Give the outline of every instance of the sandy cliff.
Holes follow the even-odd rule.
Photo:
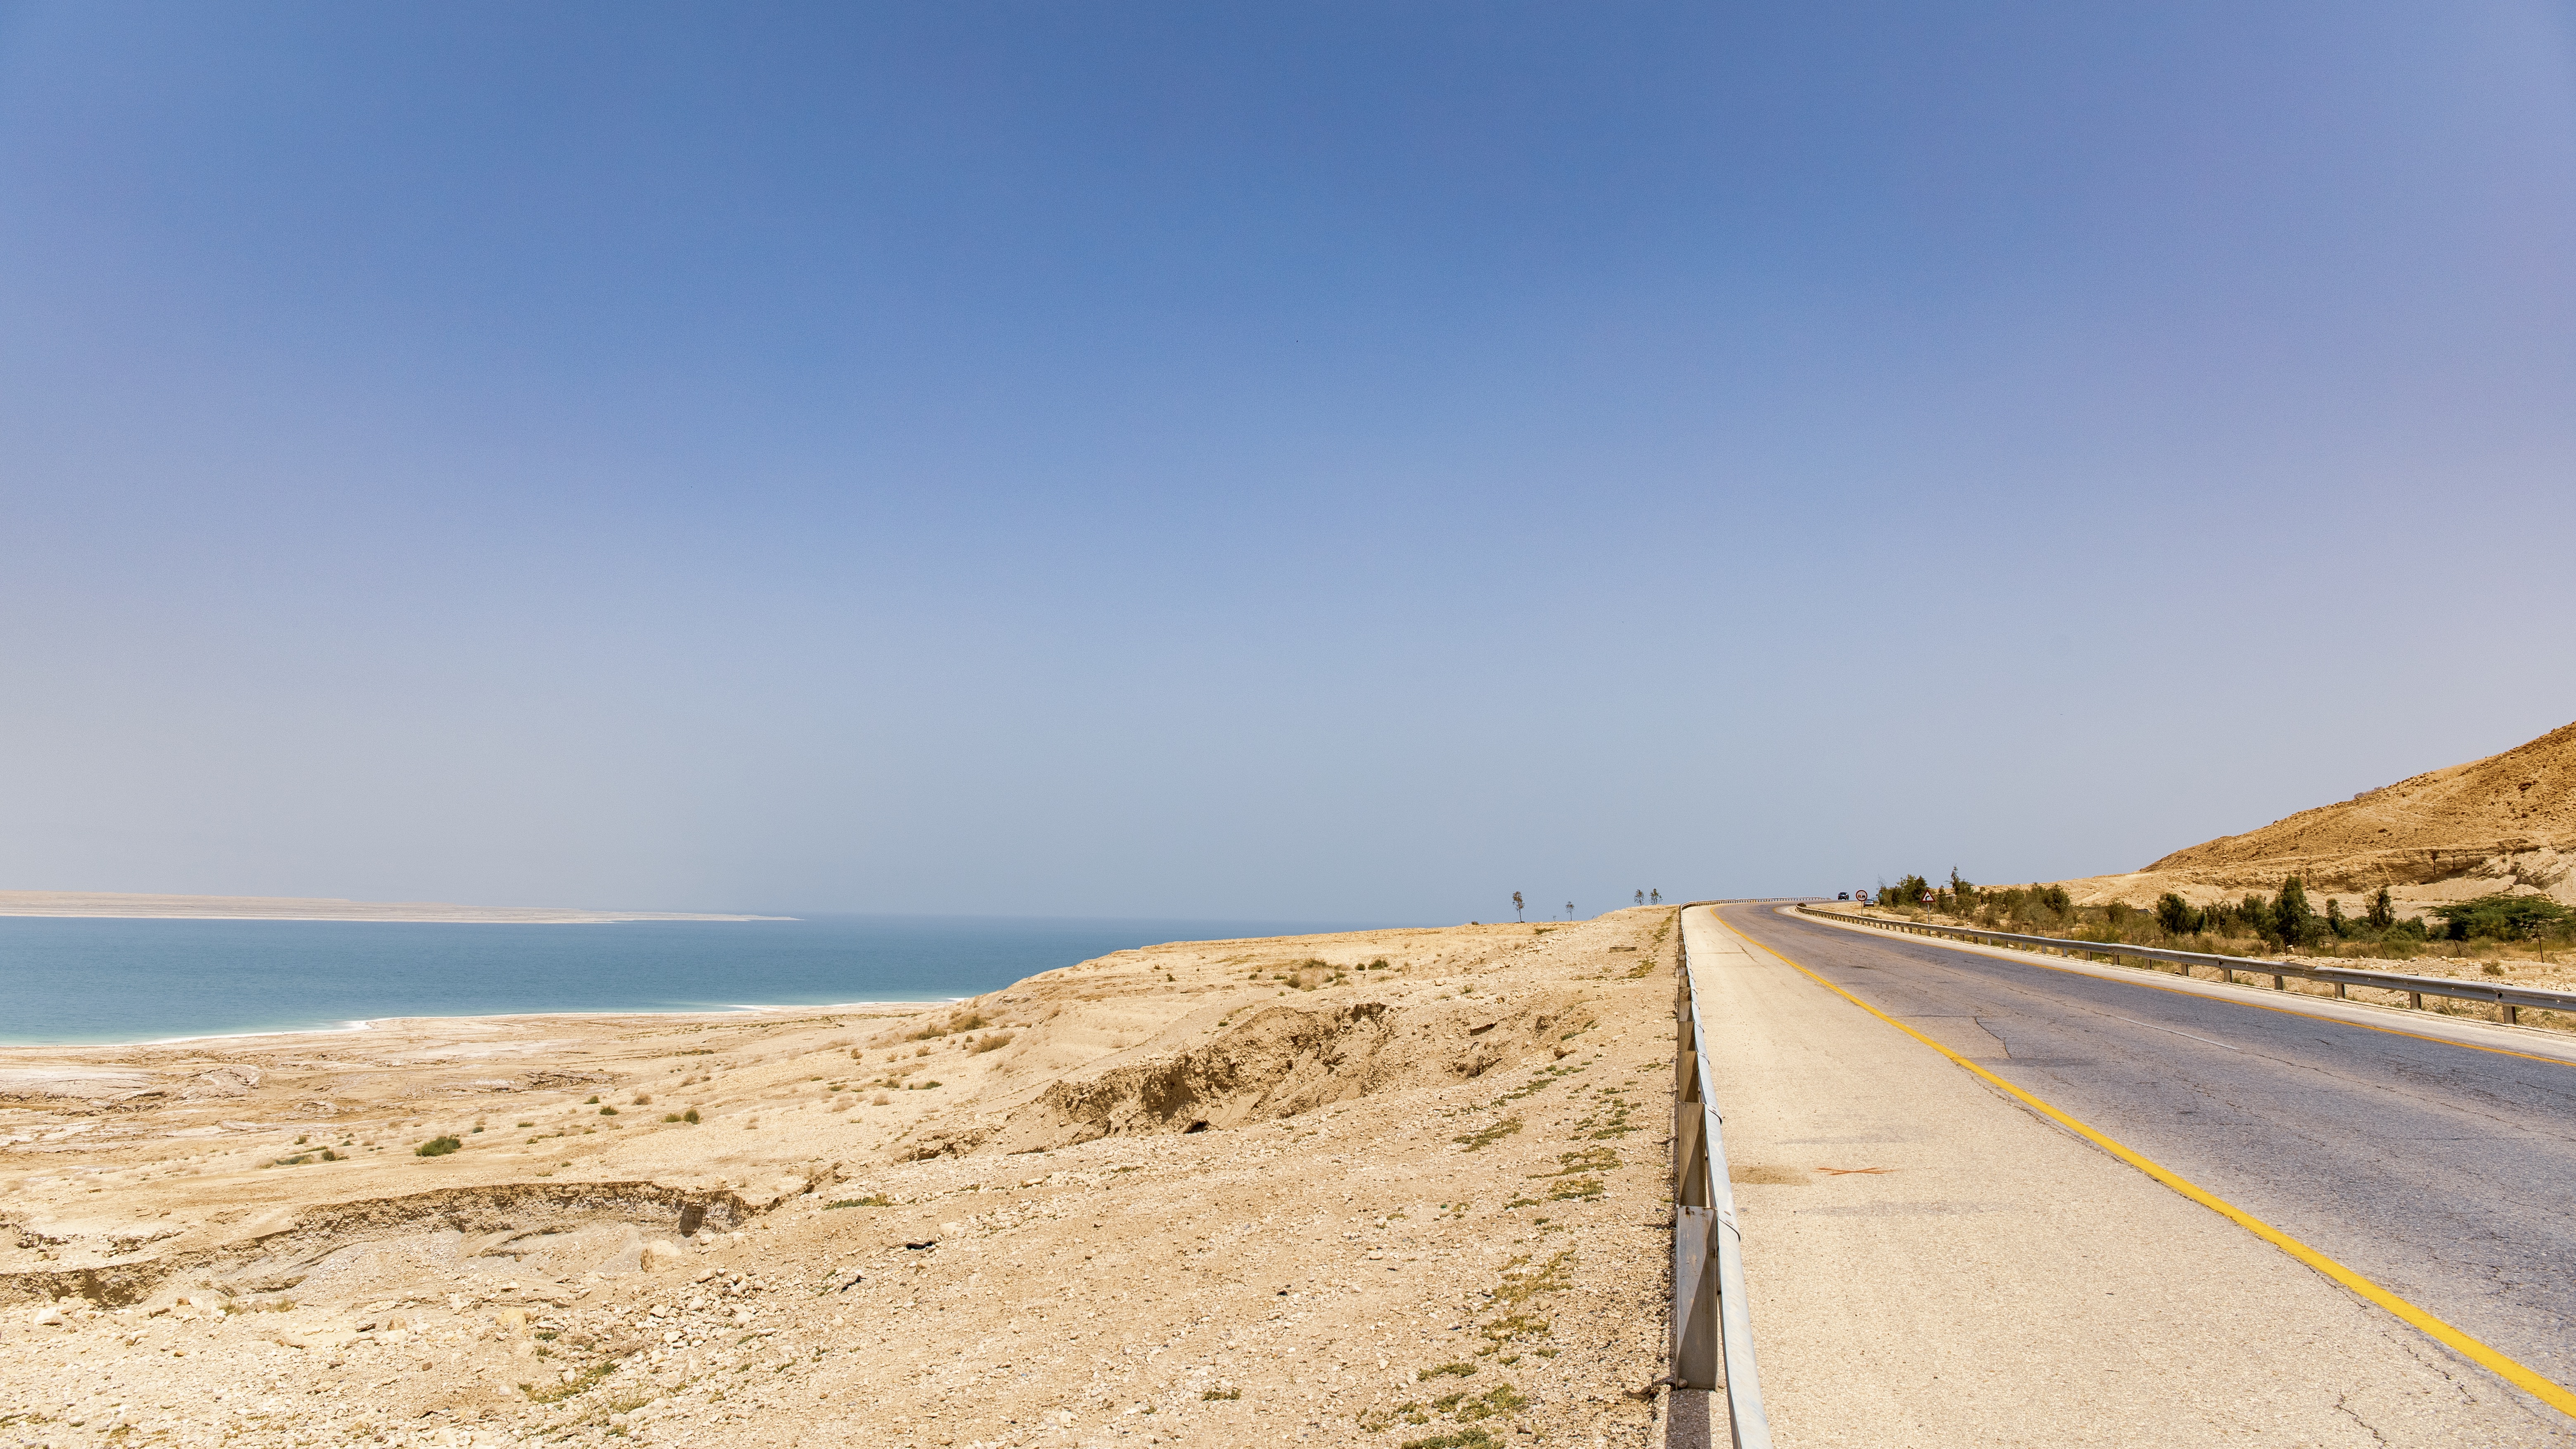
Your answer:
[[[2335,804],[2304,811],[2243,835],[2227,836],[2172,853],[2137,872],[2064,882],[2080,903],[2148,903],[2167,890],[2201,903],[2250,890],[2271,891],[2289,874],[2299,874],[2312,892],[2355,899],[2385,886],[2409,910],[2494,892],[2543,893],[2576,905],[2576,724],[2569,724],[2508,752],[2416,776]]]

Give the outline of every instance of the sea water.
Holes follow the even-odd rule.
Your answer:
[[[1227,921],[866,916],[821,916],[791,920],[529,924],[51,918],[0,918],[0,1044],[118,1043],[181,1037],[350,1027],[371,1018],[562,1012],[693,1011],[739,1007],[953,999],[993,990],[1024,977],[1122,949],[1164,942],[1294,934],[1356,928],[1342,924]]]

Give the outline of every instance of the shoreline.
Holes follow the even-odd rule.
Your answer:
[[[638,922],[723,922],[788,921],[794,917],[741,914],[603,910],[566,907],[471,906],[429,901],[373,902],[339,898],[227,896],[85,891],[0,890],[0,918],[63,919],[306,921],[461,924],[604,924]]]
[[[413,1023],[482,1023],[494,1025],[555,1020],[613,1021],[630,1018],[667,1019],[701,1016],[727,1018],[768,1013],[853,1011],[953,1005],[973,998],[945,995],[902,1000],[888,999],[818,1003],[744,1003],[710,1007],[663,1010],[625,1008],[523,1012],[391,1015],[356,1019],[332,1026],[296,1027],[103,1041],[0,1042],[0,1056],[14,1052],[51,1052],[138,1049],[217,1041],[251,1041],[304,1036],[343,1036]]]
[[[774,916],[654,913],[596,914],[551,913],[525,916],[504,916],[492,913],[448,915],[380,915],[262,914],[185,911],[103,911],[26,909],[0,905],[0,919],[59,920],[128,920],[290,922],[324,924],[576,925],[793,922],[803,918]]]

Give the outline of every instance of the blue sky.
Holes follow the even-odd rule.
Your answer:
[[[0,885],[661,907],[1491,920],[1514,889],[1591,914],[1648,885],[1691,896],[1846,888],[1910,869],[1997,881],[2095,873],[2529,738],[2576,715],[2576,9],[2566,4],[2180,5],[2123,15],[2054,7],[205,5],[0,4]]]

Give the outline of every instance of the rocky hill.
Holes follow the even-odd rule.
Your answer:
[[[2169,889],[2201,902],[2242,891],[2276,889],[2282,877],[2296,872],[2314,892],[2350,897],[2388,886],[2402,905],[2414,908],[2496,892],[2539,893],[2576,905],[2576,722],[2509,751],[2415,776],[2334,804],[2306,810],[2245,834],[2222,837],[2169,854],[2138,872],[2064,883],[2081,903],[2146,902]]]

